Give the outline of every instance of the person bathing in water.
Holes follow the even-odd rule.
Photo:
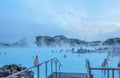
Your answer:
[[[101,65],[101,67],[105,67],[103,68],[108,67],[108,64],[107,59],[104,59],[104,60]],[[106,74],[106,70],[102,70],[103,73],[104,71],[104,76]]]
[[[107,59],[104,59],[103,63],[102,61],[102,67],[108,67],[108,64]]]
[[[37,54],[34,60],[34,66],[38,66],[39,64],[39,59]]]

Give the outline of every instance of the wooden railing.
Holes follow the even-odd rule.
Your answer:
[[[87,67],[88,78],[93,78],[93,76],[91,76],[92,74],[91,71],[94,71],[94,70],[101,70],[101,71],[103,70],[107,72],[107,78],[110,78],[110,71],[112,71],[112,78],[115,78],[115,73],[114,72],[118,70],[120,71],[120,68],[112,68],[112,67],[101,67],[101,68],[93,68],[93,67],[90,67],[90,63],[89,60],[86,59],[86,67]],[[119,72],[120,73],[120,72]],[[119,76],[120,76],[120,75]],[[120,77],[119,77],[120,78]]]
[[[50,69],[51,67],[51,75],[53,72],[53,62],[55,65],[55,72],[59,72],[58,71],[60,72],[60,67],[61,69],[62,65],[58,59],[57,58],[54,58],[50,59],[39,64],[40,65],[30,67],[30,68],[23,70],[19,72],[13,74],[6,77],[1,77],[4,78],[14,78],[18,75],[20,74],[24,74],[24,77],[22,78],[27,78],[26,72],[34,68],[37,68],[37,78],[40,78],[40,69],[41,65],[45,65],[45,78],[47,78],[48,74],[48,65],[49,61],[51,64]],[[57,78],[57,74],[56,73],[56,78]],[[58,67],[57,68],[57,66],[58,66]],[[59,68],[59,69],[58,70],[58,68]]]

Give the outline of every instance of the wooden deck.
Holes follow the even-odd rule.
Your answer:
[[[58,73],[55,72],[53,73],[49,76],[47,77],[50,78],[88,78],[86,73],[75,73],[63,72],[56,72]]]

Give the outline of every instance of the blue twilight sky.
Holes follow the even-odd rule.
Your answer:
[[[7,41],[14,40],[18,40],[24,37],[32,37],[38,35],[46,35],[50,36],[59,35],[64,35],[71,38],[77,38],[83,40],[85,39],[89,41],[98,40],[104,40],[113,37],[120,37],[120,0],[0,0],[0,41]]]

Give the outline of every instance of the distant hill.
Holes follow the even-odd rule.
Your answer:
[[[111,39],[106,39],[108,40],[104,41],[104,44],[111,45],[116,44],[120,44],[120,38],[109,38]]]
[[[11,44],[5,43],[0,43],[0,48],[11,47],[25,47],[29,46],[28,42],[26,38],[23,38],[23,39],[16,41],[15,42]]]
[[[68,38],[62,35],[58,35],[56,36],[52,36],[54,37],[48,36],[38,36],[36,37],[36,41],[35,41],[37,46],[73,46],[86,45],[98,45],[102,42],[101,41],[87,42],[77,39],[72,38]]]
[[[0,43],[0,48],[3,47],[1,48],[6,47],[10,47],[11,45],[7,43]]]
[[[85,45],[90,46],[105,45],[109,45],[120,44],[120,38],[110,38],[104,41],[93,41],[89,42],[78,39],[72,38],[68,38],[63,35],[58,35],[54,36],[53,37],[51,36],[36,36],[34,40],[31,41],[36,43],[31,43],[30,45],[31,40],[29,40],[26,38],[24,38],[14,42],[14,43],[11,44],[0,42],[0,48],[3,47],[27,47],[33,45],[38,45],[36,46],[40,47],[44,46],[49,47],[64,46],[76,46]]]
[[[11,46],[16,47],[25,47],[29,46],[29,43],[27,39],[25,38],[22,39],[17,41],[11,44]]]

